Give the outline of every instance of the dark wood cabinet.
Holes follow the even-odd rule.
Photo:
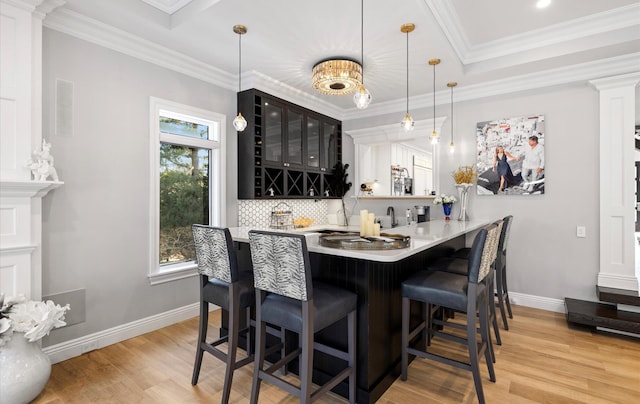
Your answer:
[[[307,109],[257,90],[253,89],[238,93],[238,109],[248,121],[246,130],[238,133],[238,199],[305,198],[313,199],[335,198],[330,179],[333,166],[342,160],[342,147],[341,122],[332,118]]]

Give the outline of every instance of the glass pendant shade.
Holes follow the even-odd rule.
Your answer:
[[[366,109],[369,105],[371,103],[372,97],[370,93],[362,83],[359,90],[354,94],[353,100],[355,104],[358,109]]]
[[[432,132],[431,139],[431,144],[434,145],[438,144],[439,139],[438,136],[437,132],[435,130]]]
[[[454,153],[455,151],[455,145],[452,141],[449,146],[449,151],[450,153]]]
[[[244,131],[247,126],[247,122],[245,118],[243,117],[241,113],[238,113],[238,115],[233,121],[233,125],[236,130],[240,132]]]
[[[408,132],[413,130],[415,125],[415,121],[412,118],[409,113],[407,113],[401,123],[401,127],[405,130],[404,131]]]

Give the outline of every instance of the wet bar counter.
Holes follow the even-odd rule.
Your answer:
[[[358,296],[358,314],[357,379],[359,403],[374,403],[394,381],[400,373],[401,341],[401,282],[415,272],[425,268],[435,258],[449,254],[455,249],[465,247],[466,235],[491,222],[487,220],[475,220],[467,222],[437,220],[389,229],[383,229],[382,233],[399,234],[412,237],[410,248],[394,250],[345,250],[320,246],[318,242],[319,230],[359,231],[356,227],[332,226],[321,226],[291,231],[296,233],[303,232],[306,236],[314,278],[355,292]],[[323,382],[343,368],[344,364],[316,352],[314,363],[314,381]],[[316,334],[318,340],[341,347],[345,347],[346,331],[346,320],[333,325]],[[239,263],[250,263],[250,253],[248,243],[248,228],[230,228],[233,239],[237,242]],[[422,314],[422,307],[415,303],[412,307],[412,321],[418,322]],[[333,390],[347,397],[347,387],[345,383]],[[292,338],[294,345],[298,338]]]

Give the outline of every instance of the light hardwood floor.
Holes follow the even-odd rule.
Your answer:
[[[490,383],[484,361],[480,364],[487,403],[640,403],[640,340],[592,332],[587,329],[568,326],[562,314],[514,306],[514,319],[510,321],[510,331],[502,331],[503,346],[496,346],[496,383]],[[224,371],[223,363],[205,353],[198,386],[190,385],[197,333],[197,317],[54,365],[50,381],[35,403],[220,403]],[[435,403],[477,403],[471,373],[422,359],[415,359],[410,366],[408,381],[397,380],[378,402],[382,404]],[[252,364],[235,372],[231,403],[247,403],[251,391]],[[293,403],[298,401],[276,387],[263,383],[259,402],[270,403]],[[317,401],[321,403],[338,403],[347,401],[333,394]],[[464,354],[464,349],[452,349],[434,341],[434,349],[445,349],[454,354]],[[219,315],[213,314],[210,322],[213,327],[219,327]]]

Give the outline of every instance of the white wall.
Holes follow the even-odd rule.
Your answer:
[[[441,186],[440,192],[455,193],[454,183],[451,174],[458,166],[476,164],[475,127],[477,121],[533,114],[544,114],[546,122],[545,145],[546,149],[546,194],[541,196],[478,196],[472,193],[468,213],[473,217],[499,218],[511,213],[514,217],[508,251],[508,279],[510,291],[530,295],[555,299],[567,297],[596,300],[595,286],[598,272],[598,183],[599,179],[598,160],[598,92],[586,85],[536,91],[523,94],[460,102],[455,105],[456,153],[452,156],[446,150],[441,153],[439,174]],[[371,207],[376,212],[383,213],[384,206],[394,204],[360,200],[358,209]],[[371,122],[352,121],[342,124],[346,131],[365,126],[371,126]],[[397,114],[392,116],[378,117],[376,124],[389,124],[402,118]],[[440,148],[446,148],[450,131],[448,119],[442,129],[446,142],[441,141]],[[587,238],[576,238],[576,225],[586,226]],[[449,105],[436,107],[436,116],[448,115]],[[430,111],[411,111],[417,118],[434,114]],[[396,213],[402,212],[410,203],[396,202]],[[432,206],[432,218],[442,217],[441,209]],[[352,155],[344,154],[347,163]]]
[[[149,120],[149,97],[153,96],[221,113],[227,115],[227,156],[237,156],[236,134],[231,123],[237,106],[235,93],[195,79],[45,28],[43,50],[43,136],[51,142],[56,168],[65,185],[46,197],[43,204],[43,296],[82,288],[86,289],[86,322],[55,330],[44,344],[49,345],[79,337],[191,304],[198,300],[198,279],[192,278],[151,287],[147,279],[148,266]],[[54,136],[54,87],[57,78],[72,82],[74,86],[74,125],[73,136]],[[233,158],[227,158],[227,225],[237,224],[237,161]]]

